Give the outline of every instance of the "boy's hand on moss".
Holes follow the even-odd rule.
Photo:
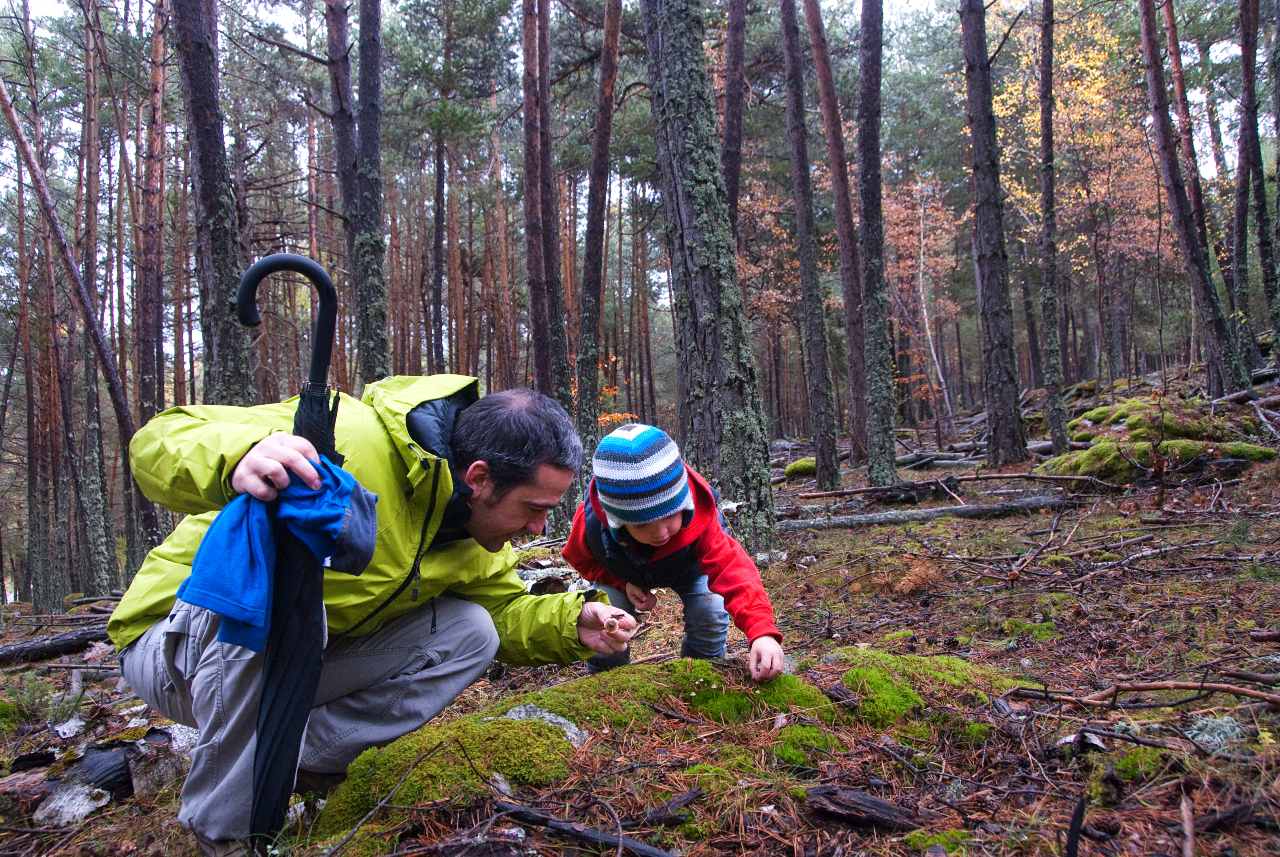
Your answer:
[[[784,657],[783,650],[778,640],[771,636],[761,636],[752,642],[750,648],[750,671],[752,679],[757,682],[762,682],[773,678],[781,673],[784,667]]]
[[[653,610],[656,605],[656,597],[651,591],[640,588],[630,583],[625,583],[625,592],[628,598],[637,611],[642,612],[647,612]]]
[[[604,603],[592,601],[584,604],[577,621],[578,637],[583,644],[599,654],[615,654],[626,650],[630,640],[637,630],[637,623],[634,617],[624,611]]]

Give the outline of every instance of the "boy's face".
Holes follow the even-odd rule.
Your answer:
[[[668,516],[645,524],[624,524],[625,528],[631,537],[639,543],[654,547],[662,546],[681,530],[683,525],[683,511],[677,511]]]

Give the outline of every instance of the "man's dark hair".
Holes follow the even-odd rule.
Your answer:
[[[459,414],[452,433],[453,464],[458,472],[464,472],[474,461],[483,460],[488,464],[490,475],[499,494],[532,480],[538,467],[545,464],[576,472],[581,466],[583,453],[581,441],[569,416],[561,405],[546,395],[529,389],[517,388],[489,394],[467,407]]]

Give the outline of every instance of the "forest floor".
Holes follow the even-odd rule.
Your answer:
[[[297,823],[276,853],[518,854],[993,855],[1267,855],[1280,849],[1280,463],[1254,465],[1243,477],[1075,496],[1068,508],[981,520],[943,519],[909,524],[787,533],[762,567],[796,675],[772,690],[753,688],[744,671],[745,639],[731,630],[729,662],[707,669],[675,659],[681,632],[679,601],[663,592],[633,647],[633,667],[594,678],[572,667],[494,668],[452,705],[427,739],[363,756],[313,828]],[[37,777],[46,783],[69,764],[37,753],[136,743],[162,720],[148,717],[111,674],[83,672],[82,730],[63,740],[48,723],[10,714],[0,757],[29,765],[27,790],[0,780],[0,854],[185,854],[195,850],[176,820],[178,778],[143,796],[118,796],[82,821],[34,824],[23,813]],[[485,730],[518,700],[570,715],[585,732],[585,744],[543,752]],[[850,499],[805,501],[803,486],[786,483],[776,497],[790,518],[849,510]],[[1011,467],[1008,479],[964,483],[959,500],[988,503],[1027,487]],[[75,671],[48,662],[7,669],[5,686],[30,688],[33,673],[61,689]],[[93,650],[65,660],[111,668],[110,654]],[[520,810],[533,808],[568,823],[558,832]],[[591,832],[631,837],[622,844],[584,845]],[[5,644],[42,630],[9,623]],[[169,726],[149,733],[158,745],[178,738]],[[922,482],[958,471],[903,471]]]

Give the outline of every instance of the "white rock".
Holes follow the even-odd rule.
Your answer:
[[[524,704],[515,707],[506,712],[503,717],[514,720],[540,720],[560,728],[564,733],[567,740],[576,748],[582,747],[589,739],[589,734],[567,719],[537,706],[530,704]]]
[[[110,803],[111,797],[107,791],[91,787],[82,783],[68,782],[60,785],[54,791],[40,806],[32,818],[37,826],[69,826],[78,824],[95,811]]]
[[[86,723],[79,715],[75,715],[69,719],[52,727],[56,734],[63,739],[69,739],[80,735],[85,729]]]

